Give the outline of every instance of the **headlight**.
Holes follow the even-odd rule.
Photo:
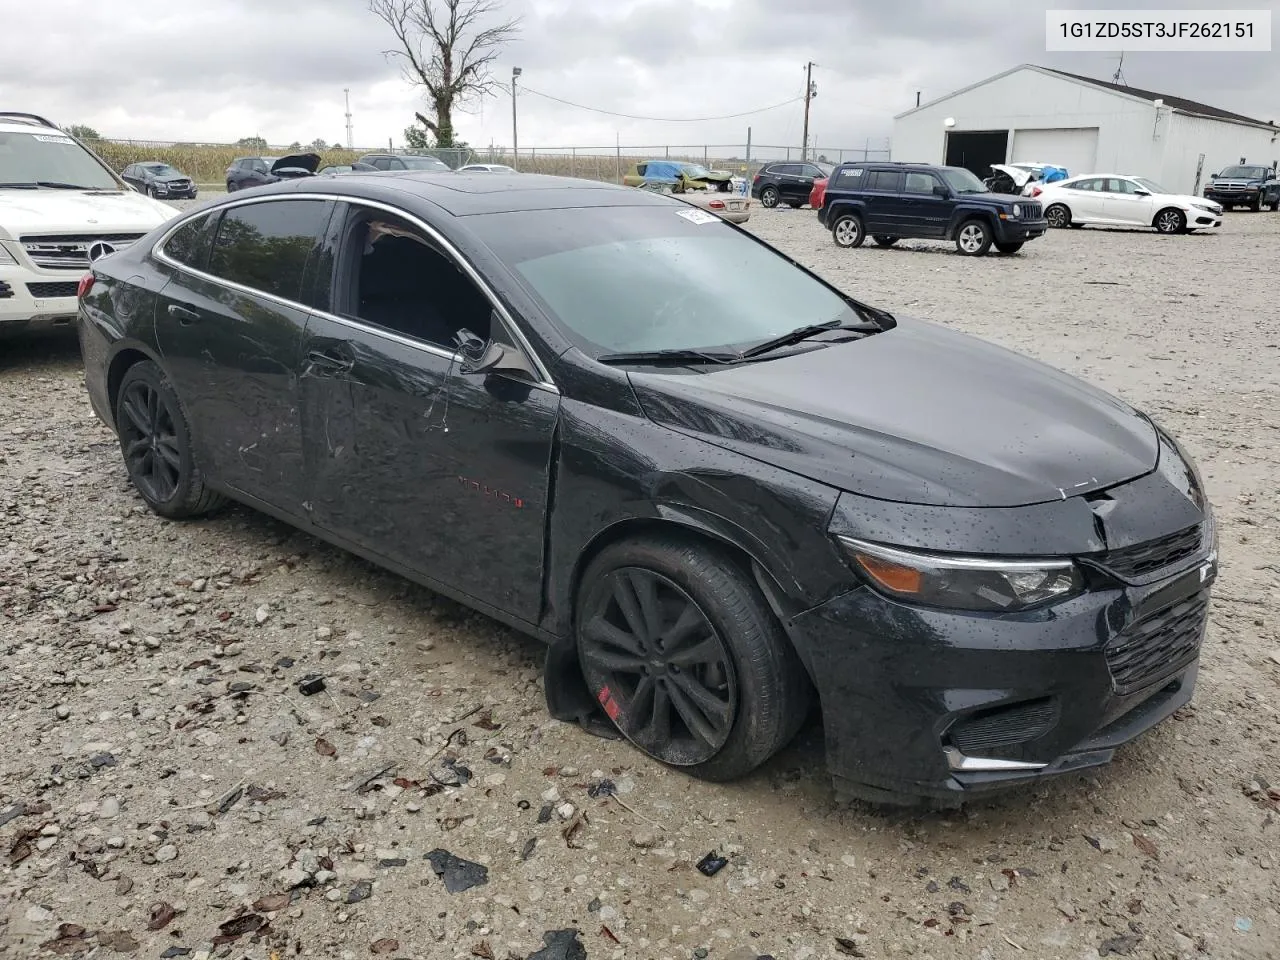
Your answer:
[[[3,243],[0,243],[0,266],[16,266],[17,262],[14,256],[8,252]]]
[[[1216,211],[1216,206],[1211,204],[1196,203],[1192,202],[1191,206],[1204,211],[1212,213]]]
[[[1020,204],[1015,203],[1012,207],[1012,216],[1015,218],[1019,218],[1022,214],[1022,210]]]
[[[1024,610],[1079,593],[1084,584],[1079,570],[1071,560],[1053,558],[1028,560],[934,555],[885,546],[838,535],[837,540],[857,571],[861,573],[879,590],[894,597],[925,605],[979,611],[1006,612]]]

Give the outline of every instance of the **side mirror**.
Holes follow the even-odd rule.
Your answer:
[[[1134,191],[1137,196],[1151,196],[1150,192],[1142,188],[1138,188]]]
[[[519,372],[532,379],[536,379],[536,375],[521,352],[492,339],[485,341],[467,328],[462,328],[454,336],[461,359],[460,370],[465,375],[474,375],[500,371]],[[495,316],[494,323],[498,322]]]
[[[1215,172],[1210,175],[1212,179],[1216,179],[1220,176],[1220,172]]]
[[[950,194],[948,188],[944,186],[935,184],[932,192],[934,197],[949,198]]]

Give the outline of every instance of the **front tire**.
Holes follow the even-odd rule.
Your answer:
[[[984,221],[977,219],[971,219],[961,224],[956,233],[955,242],[957,250],[960,254],[968,256],[983,256],[988,252],[992,244],[992,236],[991,229]]]
[[[207,513],[222,505],[224,498],[209,488],[193,454],[190,429],[176,394],[160,367],[149,360],[132,365],[126,372],[120,386],[115,409],[116,426],[122,453],[131,482],[153,512],[170,519],[186,519]]]
[[[893,246],[897,242],[899,238],[895,236],[878,235],[873,237],[875,244],[885,248]]]
[[[864,226],[860,217],[855,214],[846,214],[837,218],[831,227],[833,240],[837,246],[846,249],[851,249],[861,246],[866,237]]]
[[[1261,212],[1263,208],[1263,195],[1260,193],[1252,202],[1249,206],[1252,211],[1257,212]]]
[[[1057,228],[1061,228],[1073,225],[1070,210],[1064,204],[1052,204],[1045,212],[1045,217],[1050,227]]]
[[[1175,234],[1184,232],[1186,228],[1186,217],[1181,211],[1172,208],[1168,208],[1159,212],[1154,219],[1153,225],[1158,232],[1164,234]]]
[[[778,206],[779,200],[779,192],[774,186],[767,186],[761,192],[760,198],[762,206],[768,209],[772,209]]]
[[[748,572],[718,550],[677,536],[623,541],[606,548],[588,566],[579,589],[575,625],[580,664],[589,689],[622,734],[647,755],[702,779],[722,782],[743,776],[766,761],[792,738],[807,715],[810,685],[798,658]]]

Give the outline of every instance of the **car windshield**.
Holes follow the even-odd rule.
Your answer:
[[[0,184],[35,184],[39,182],[53,183],[97,190],[120,190],[120,185],[106,168],[72,139],[64,134],[53,132],[0,132]]]
[[[406,157],[401,158],[408,169],[415,170],[427,170],[448,169],[448,165],[438,159],[427,157]]]
[[[1222,171],[1220,176],[1226,178],[1239,178],[1256,179],[1268,177],[1269,170],[1265,166],[1237,165],[1226,168]]]
[[[1163,186],[1151,180],[1144,178],[1133,178],[1133,182],[1153,194],[1167,194],[1171,191],[1166,190]]]
[[[170,165],[162,163],[144,164],[146,170],[158,176],[167,175],[179,175],[179,171]]]
[[[968,169],[953,167],[938,168],[940,174],[952,190],[959,194],[970,194],[990,192],[980,179]]]
[[[829,178],[834,169],[835,166],[826,162],[818,161],[813,164],[822,171],[824,177],[828,177]]]
[[[590,355],[673,350],[736,350],[811,324],[856,322],[861,318],[852,303],[781,255],[710,214],[673,201],[631,207],[614,206],[500,213],[469,218],[471,228],[523,282],[570,339]]]
[[[706,167],[696,164],[686,163],[681,166],[681,170],[685,176],[693,178],[706,177],[710,172]]]

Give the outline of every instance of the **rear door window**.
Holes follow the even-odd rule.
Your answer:
[[[208,269],[216,277],[294,302],[302,301],[304,274],[326,229],[332,210],[332,202],[324,200],[283,199],[232,207],[224,212],[214,241]]]
[[[870,172],[866,189],[888,192],[896,192],[900,189],[901,175],[899,171],[889,170],[876,170]]]

